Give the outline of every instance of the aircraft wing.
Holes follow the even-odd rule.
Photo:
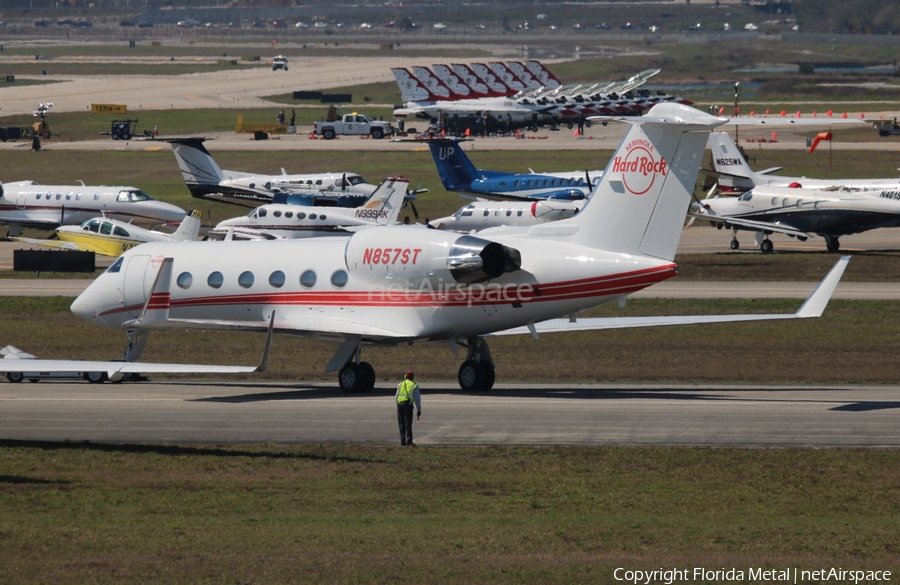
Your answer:
[[[208,373],[229,374],[238,373],[249,373],[259,371],[256,366],[199,365],[195,364],[175,364],[114,361],[66,360],[32,359],[2,359],[0,363],[0,372],[105,372],[111,380],[118,378],[117,374],[143,373],[194,373],[199,374]]]
[[[280,321],[274,325],[274,332],[290,333],[323,339],[335,339],[349,337],[384,340],[391,339],[403,340],[412,338],[408,333],[351,321],[338,321],[334,319],[301,318]],[[270,322],[185,319],[171,318],[165,321],[153,321],[142,324],[126,323],[128,327],[144,330],[170,330],[173,326],[196,330],[225,331],[265,332]]]
[[[581,331],[608,329],[731,322],[792,319],[818,317],[822,315],[849,261],[849,255],[838,260],[834,266],[813,292],[795,313],[783,314],[717,315],[634,317],[614,318],[587,318],[574,321],[563,319],[556,319],[496,332],[490,335],[507,335],[530,334],[537,338],[538,334],[543,333]]]
[[[72,242],[65,242],[57,240],[50,240],[20,237],[11,237],[8,239],[25,243],[67,250],[80,250],[79,246]],[[87,250],[91,252],[95,250]]]
[[[731,216],[722,216],[703,213],[690,212],[688,215],[702,219],[734,225],[758,231],[782,233],[788,235],[797,237],[808,238],[813,237],[812,235],[787,225],[769,222],[758,221],[739,218]]]

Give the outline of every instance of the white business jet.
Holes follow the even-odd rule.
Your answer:
[[[139,353],[149,331],[192,328],[212,330],[274,331],[333,342],[338,347],[324,369],[338,372],[339,385],[346,391],[369,391],[376,380],[372,366],[360,359],[363,347],[438,340],[467,353],[457,375],[461,388],[468,390],[490,389],[494,381],[494,363],[485,338],[494,335],[527,334],[634,327],[815,317],[821,315],[849,259],[841,259],[797,313],[758,315],[710,315],[633,318],[577,318],[581,311],[607,302],[624,300],[628,295],[677,274],[673,260],[709,132],[724,121],[683,105],[659,104],[644,117],[616,118],[632,125],[612,159],[594,196],[580,213],[569,219],[528,227],[493,228],[472,236],[400,225],[361,230],[348,237],[287,240],[147,244],[124,253],[71,304],[72,311],[92,323],[127,333],[133,342],[132,359]],[[139,372],[139,362],[129,365]]]
[[[478,201],[465,205],[450,216],[431,220],[428,224],[438,229],[468,233],[501,226],[530,226],[573,217],[586,203],[585,201],[565,201],[552,199],[537,201]]]
[[[8,223],[8,236],[20,236],[23,227],[55,228],[61,225],[77,225],[102,214],[111,219],[145,225],[180,221],[187,213],[175,205],[155,200],[140,189],[122,186],[50,185],[41,185],[33,181],[8,182],[0,186],[0,223]]]
[[[372,194],[377,186],[369,183],[359,174],[347,172],[332,172],[288,175],[283,168],[281,175],[264,175],[221,169],[203,144],[206,138],[167,139],[171,143],[177,162],[187,186],[193,197],[204,198],[249,205],[272,202],[274,194],[282,192],[297,193],[307,193],[312,196],[330,195],[335,198],[341,195],[353,195],[361,198],[357,205]]]
[[[741,192],[761,186],[774,187],[792,187],[805,189],[834,190],[843,188],[862,192],[900,189],[900,178],[824,179],[813,179],[806,177],[796,177],[771,174],[779,171],[783,167],[775,167],[759,171],[753,171],[738,147],[727,132],[714,132],[710,134],[709,142],[714,170],[709,173],[717,177],[718,185],[722,190]],[[802,120],[808,125],[816,123],[825,124],[817,119],[805,118]],[[859,120],[850,119],[848,123],[858,123]]]
[[[387,178],[376,190],[364,205],[356,208],[323,207],[308,207],[285,204],[269,204],[258,207],[245,216],[225,220],[209,231],[210,235],[250,239],[300,238],[344,234],[368,227],[395,224],[408,192],[408,179],[398,178]]]

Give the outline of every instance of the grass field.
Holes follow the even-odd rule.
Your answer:
[[[649,570],[664,568],[827,568],[897,570],[900,545],[900,452],[871,450],[752,450],[672,448],[432,448],[411,450],[394,447],[212,447],[18,443],[0,441],[0,579],[4,584],[63,583],[613,583],[616,567]]]

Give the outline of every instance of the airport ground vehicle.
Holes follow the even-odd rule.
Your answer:
[[[273,71],[281,69],[288,72],[288,59],[281,55],[277,55],[279,56],[274,57],[272,63],[272,69]]]
[[[314,134],[330,140],[339,135],[369,135],[376,139],[380,139],[393,134],[393,128],[390,122],[372,120],[367,116],[356,113],[344,114],[341,119],[332,121],[316,122],[313,130]]]

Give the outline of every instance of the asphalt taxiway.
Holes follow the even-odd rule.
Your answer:
[[[869,448],[900,448],[900,386],[578,385],[499,384],[490,392],[468,394],[449,384],[423,384],[423,417],[414,427],[415,439],[421,446],[500,445],[566,445]],[[371,395],[343,395],[334,383],[207,383],[187,382],[90,385],[86,383],[0,383],[0,439],[26,441],[86,441],[112,443],[289,444],[309,443],[398,444],[398,435],[392,385],[379,384]]]

